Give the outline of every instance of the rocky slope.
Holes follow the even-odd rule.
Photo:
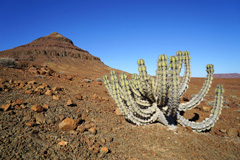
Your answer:
[[[57,57],[72,57],[72,58],[88,60],[93,61],[99,61],[100,63],[100,58],[96,57],[92,55],[87,51],[82,49],[75,46],[71,40],[67,38],[56,32],[54,32],[49,35],[39,38],[35,40],[30,43],[11,49],[0,52],[0,56],[5,56],[13,58],[20,60],[31,61],[39,59],[40,57],[45,59],[43,60],[45,60]]]
[[[25,45],[24,45],[0,52],[0,57],[7,57],[15,59],[19,62],[27,63],[30,64],[35,65],[35,64],[43,66],[47,66],[59,73],[75,75],[81,75],[87,77],[89,76],[89,73],[91,73],[97,77],[102,77],[103,74],[109,73],[109,71],[114,69],[104,64],[99,58],[92,55],[87,51],[75,46],[71,40],[67,38],[56,32],[54,32],[49,35],[39,38]],[[116,70],[118,73],[123,71]]]

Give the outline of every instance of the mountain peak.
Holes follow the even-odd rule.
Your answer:
[[[63,36],[57,32],[53,32],[49,35],[61,36]]]
[[[57,32],[53,32],[47,36],[41,37],[27,44],[7,50],[3,51],[0,52],[0,57],[11,57],[20,60],[38,60],[40,59],[51,60],[55,58],[68,57],[79,59],[86,60],[100,61],[100,58],[94,56],[89,53],[89,52],[78,47],[73,44],[72,40],[69,39],[62,35]]]

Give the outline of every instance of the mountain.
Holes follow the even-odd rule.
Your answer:
[[[39,38],[27,44],[16,47],[12,49],[6,50],[0,52],[0,57],[6,57],[13,58],[19,61],[26,61],[30,63],[41,65],[46,65],[56,71],[61,73],[80,74],[84,76],[97,75],[102,76],[102,74],[106,74],[113,69],[109,67],[102,62],[99,57],[94,56],[87,51],[76,46],[74,44],[71,40],[56,32],[54,32],[49,35]]]
[[[240,78],[240,74],[238,73],[227,73],[225,74],[214,74],[213,77],[216,78]]]
[[[21,60],[25,60],[30,61],[37,60],[35,59],[41,57],[45,59],[46,59],[58,57],[70,57],[78,59],[91,60],[96,61],[100,61],[100,58],[96,57],[92,55],[87,51],[80,48],[74,45],[72,41],[69,39],[56,32],[54,32],[49,35],[42,37],[39,38],[35,40],[30,43],[11,49],[0,52],[1,57],[2,56],[9,56],[16,59]]]

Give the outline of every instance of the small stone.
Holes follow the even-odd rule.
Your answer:
[[[40,104],[35,104],[37,105],[33,105],[31,108],[31,110],[38,112],[42,112],[43,110],[43,106],[42,108]]]
[[[98,154],[99,153],[99,149],[95,148],[94,149],[92,152],[95,154]]]
[[[81,125],[82,126],[78,126],[77,129],[78,132],[79,130],[82,134],[86,129],[85,127]]]
[[[62,91],[63,89],[63,87],[54,87],[51,89],[55,92],[56,91]]]
[[[75,97],[76,99],[81,100],[83,99],[82,95],[80,94],[76,94]]]
[[[45,124],[46,122],[45,115],[44,117],[43,113],[39,113],[35,115],[36,123],[37,124]]]
[[[14,108],[17,109],[21,109],[23,108],[19,105],[15,105]]]
[[[22,104],[19,106],[23,109],[27,107],[23,104]]]
[[[59,100],[61,98],[57,95],[53,95],[53,100]]]
[[[37,70],[36,67],[30,67],[28,71],[32,74],[37,74]]]
[[[101,147],[100,151],[104,153],[108,153],[109,151],[110,150],[106,147]]]
[[[19,105],[23,104],[23,99],[18,99],[14,102],[13,103],[12,105],[14,105],[12,106]]]
[[[93,151],[93,147],[89,147],[89,149],[88,147],[89,151]]]
[[[107,137],[106,140],[110,142],[114,141],[113,140],[113,138],[111,137]]]
[[[31,127],[35,125],[35,123],[33,122],[26,122],[25,124],[29,127]]]
[[[235,128],[231,128],[227,130],[227,133],[229,136],[236,137],[238,136],[238,130]]]
[[[68,144],[68,142],[62,140],[62,141],[59,142],[58,145],[64,146]]]
[[[95,127],[91,127],[88,131],[89,131],[93,134],[96,134],[97,131],[96,131]]]
[[[89,113],[84,112],[82,115],[82,118],[83,120],[87,118],[88,114]]]
[[[73,78],[72,76],[68,75],[66,78],[66,79],[71,81]]]
[[[32,91],[31,90],[27,90],[26,89],[25,94],[30,94],[28,95],[32,94]]]
[[[76,106],[76,105],[70,98],[67,102],[67,106]]]
[[[66,118],[60,123],[59,124],[59,129],[62,130],[67,131],[72,130],[76,128],[76,121],[72,119],[67,117],[68,118]]]
[[[203,106],[202,109],[204,112],[208,112],[211,111],[211,107],[205,106]]]
[[[11,104],[5,104],[0,107],[5,111],[7,111],[11,106]]]
[[[45,103],[42,107],[45,109],[48,109],[48,105],[46,104]]]
[[[101,141],[104,145],[106,142],[107,141],[103,138],[102,137]]]
[[[122,114],[119,109],[120,108],[116,108],[115,110],[115,114],[119,116],[122,116]]]
[[[42,95],[42,90],[38,88],[36,88],[33,93],[38,95]]]
[[[223,133],[226,133],[228,131],[225,129],[220,129],[219,131]]]
[[[90,79],[83,79],[83,82],[87,83],[91,83],[93,81]]]
[[[54,95],[53,94],[52,91],[48,89],[45,93],[45,95],[50,96]]]
[[[96,100],[97,99],[97,95],[98,94],[94,93],[92,99],[92,100]]]
[[[6,103],[12,103],[12,100],[6,100]]]
[[[63,115],[59,115],[60,122],[61,121],[66,117]]]
[[[91,125],[89,124],[85,124],[84,128],[85,127],[87,129],[91,128]]]
[[[70,130],[69,132],[74,135],[77,135],[77,132],[74,130]]]
[[[33,80],[33,81],[26,82],[29,84],[37,84],[37,82]]]
[[[97,82],[98,85],[102,85],[102,82]]]

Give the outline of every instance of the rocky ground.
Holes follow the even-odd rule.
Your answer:
[[[63,73],[56,72],[45,66],[40,66],[28,65],[27,67],[20,69],[0,67],[0,159],[65,159],[109,159],[113,160],[122,159],[138,160],[169,159],[218,159],[220,160],[239,159],[240,153],[240,79],[214,79],[211,89],[203,101],[197,108],[186,112],[184,117],[200,121],[209,116],[214,95],[214,90],[218,84],[223,84],[225,90],[222,114],[216,124],[211,131],[202,133],[194,133],[191,129],[177,125],[177,129],[171,131],[167,127],[157,123],[146,126],[138,126],[128,123],[118,112],[116,105],[107,92],[101,81],[101,77],[88,73],[89,76],[75,75],[67,75]],[[192,78],[190,84],[188,91],[184,94],[182,101],[187,101],[200,90],[205,78]]]

